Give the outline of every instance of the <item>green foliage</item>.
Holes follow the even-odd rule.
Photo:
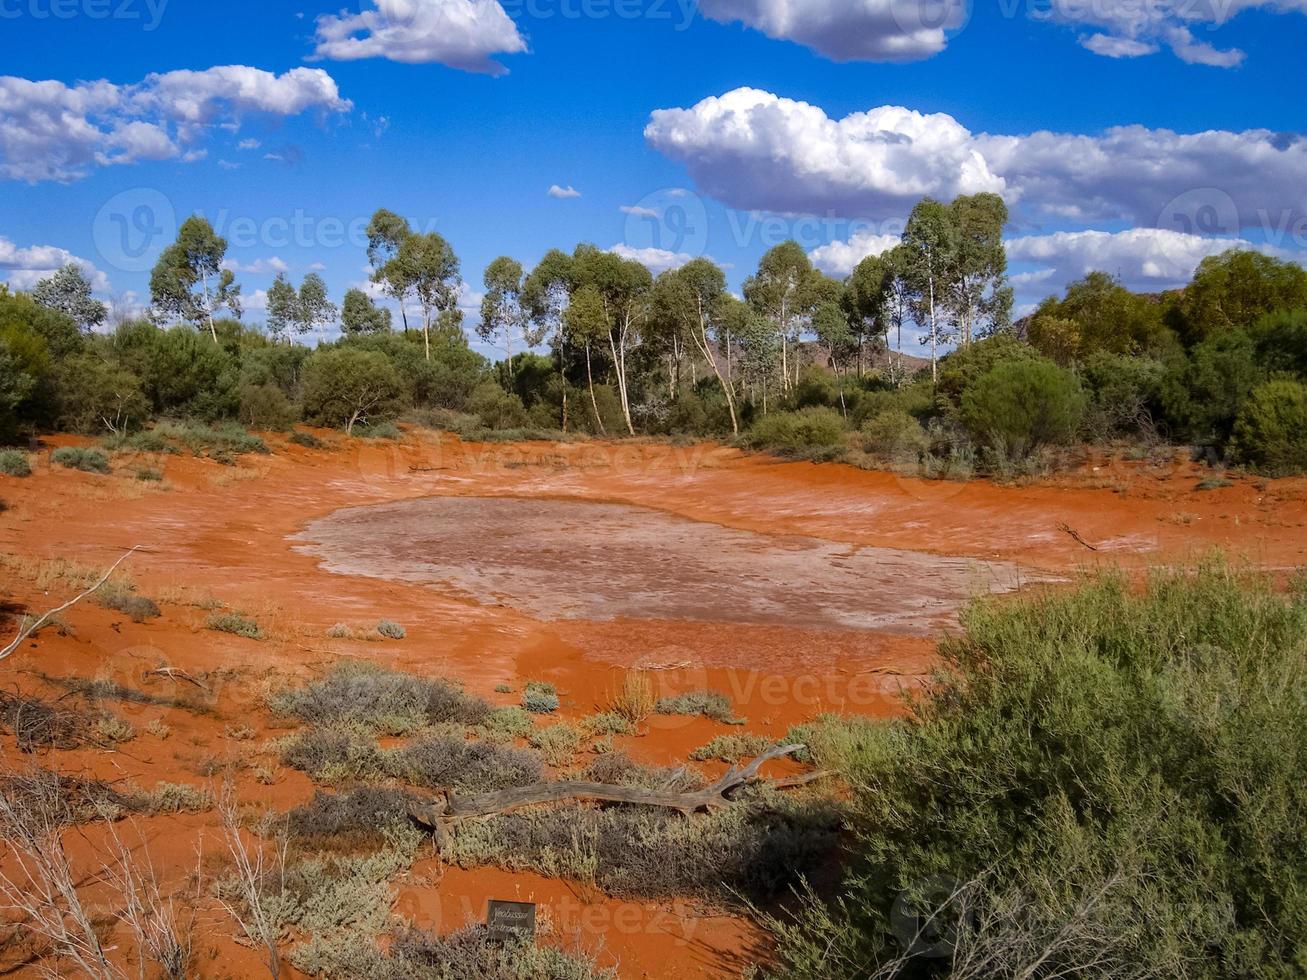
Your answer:
[[[402,409],[404,390],[398,374],[387,358],[378,352],[344,347],[317,351],[305,362],[303,403],[305,419],[319,425],[342,428],[351,433],[358,423],[372,424],[391,420]]]
[[[1206,258],[1200,263],[1189,286],[1185,289],[1174,319],[1176,328],[1186,343],[1195,344],[1221,333],[1247,330],[1263,315],[1286,310],[1307,309],[1307,271],[1295,262],[1279,259],[1249,250],[1233,249],[1219,255]]]
[[[1162,363],[1152,359],[1100,352],[1089,355],[1081,365],[1081,376],[1090,395],[1085,427],[1092,436],[1102,440],[1151,432],[1160,413],[1160,395],[1166,371]]]
[[[1164,307],[1151,298],[1132,293],[1105,272],[1092,272],[1084,278],[1069,285],[1062,299],[1047,299],[1030,319],[1029,341],[1041,354],[1063,365],[1100,353],[1119,355],[1157,354],[1175,345],[1163,323]]]
[[[1293,374],[1301,378],[1307,378],[1307,309],[1279,311],[1260,318],[1249,331],[1255,343],[1257,363],[1267,372]]]
[[[930,441],[924,428],[918,420],[901,409],[889,409],[868,419],[861,427],[861,434],[864,451],[881,459],[893,461],[915,462],[929,449]]]
[[[151,406],[136,375],[100,353],[88,351],[74,355],[61,362],[56,372],[60,423],[68,430],[87,434],[105,432],[122,433],[141,426],[151,414]]]
[[[728,724],[743,724],[743,720],[735,717],[731,700],[725,695],[718,692],[704,690],[686,693],[672,698],[659,699],[655,707],[656,713],[665,715],[700,716]]]
[[[752,447],[789,451],[798,451],[819,448],[835,448],[842,442],[846,430],[844,420],[838,412],[827,408],[811,407],[792,412],[774,412],[758,419],[743,439]]]
[[[1235,421],[1247,397],[1264,377],[1256,361],[1254,342],[1246,332],[1222,331],[1194,347],[1187,356],[1177,355],[1169,359],[1159,395],[1174,435],[1194,443],[1224,445],[1231,435]]]
[[[548,714],[557,711],[560,705],[560,701],[556,690],[553,685],[538,681],[529,681],[525,684],[522,700],[522,707],[534,714]]]
[[[783,927],[780,974],[789,977],[942,976],[950,965],[973,964],[965,976],[1276,977],[1298,975],[1307,943],[1307,842],[1300,830],[1306,799],[1307,607],[1300,592],[1277,595],[1268,582],[1213,560],[1199,567],[1155,573],[1141,589],[1110,573],[1072,589],[977,603],[963,617],[964,633],[940,646],[945,667],[910,719],[867,727],[841,765],[855,787],[856,864],[837,904],[810,903],[807,914]],[[905,893],[922,915],[940,910],[983,927],[956,931],[944,960],[913,960],[901,973],[891,907]],[[926,905],[922,889],[942,880],[951,882]]]
[[[1233,458],[1267,475],[1282,476],[1307,472],[1307,385],[1293,380],[1273,380],[1254,389],[1242,407],[1234,427],[1230,450]]]
[[[21,478],[30,476],[32,471],[28,454],[16,449],[5,449],[0,451],[0,473],[7,476]]]
[[[1068,442],[1075,434],[1082,418],[1086,400],[1078,380],[1068,371],[1044,360],[1011,360],[1000,364],[965,388],[961,397],[961,419],[975,440],[1009,461],[1022,461],[1041,448]]]
[[[290,428],[297,418],[297,411],[283,390],[273,382],[259,385],[246,385],[241,391],[238,415],[241,424],[256,429],[283,431]]]
[[[692,751],[689,758],[694,761],[718,761],[734,764],[756,757],[773,745],[772,741],[764,737],[748,733],[715,736],[709,743]]]
[[[475,415],[484,426],[493,430],[504,430],[527,427],[528,423],[527,413],[519,397],[506,391],[495,382],[487,382],[478,386],[467,399],[466,410]]]
[[[262,639],[263,635],[256,621],[237,612],[213,614],[206,622],[206,628],[211,630],[228,633],[250,639]]]
[[[528,739],[530,745],[540,751],[549,765],[560,767],[569,764],[581,746],[581,734],[573,727],[565,722],[533,730]]]
[[[56,465],[66,468],[107,475],[110,471],[109,459],[106,454],[99,450],[82,447],[62,447],[55,450],[51,456],[51,461]]]
[[[275,713],[322,725],[348,725],[379,734],[396,735],[411,733],[429,725],[448,723],[474,725],[485,721],[491,712],[488,704],[441,679],[418,677],[359,662],[341,662],[323,678],[299,688],[280,691],[268,697],[269,706]]]

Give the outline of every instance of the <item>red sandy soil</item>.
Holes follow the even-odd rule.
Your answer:
[[[316,676],[341,657],[363,658],[417,673],[453,677],[497,705],[516,702],[493,688],[543,678],[559,687],[565,717],[581,717],[603,707],[628,667],[652,669],[660,694],[709,687],[731,694],[751,731],[778,736],[791,724],[830,710],[885,716],[903,710],[899,692],[919,685],[932,666],[934,637],[787,623],[707,622],[701,609],[683,618],[540,619],[505,604],[479,604],[457,589],[327,571],[291,537],[340,509],[434,496],[517,497],[624,504],[771,538],[793,535],[859,548],[886,548],[1012,564],[1037,581],[1108,563],[1132,569],[1191,559],[1217,546],[1260,567],[1281,571],[1307,564],[1307,480],[1235,480],[1232,486],[1198,492],[1207,471],[1178,457],[1136,463],[1098,456],[1065,475],[1021,486],[934,482],[828,464],[788,463],[720,447],[630,443],[469,445],[436,433],[414,432],[400,443],[331,439],[331,450],[304,449],[272,436],[272,456],[245,456],[235,468],[184,456],[115,460],[114,476],[97,476],[50,467],[46,452],[30,479],[0,478],[0,554],[104,568],[131,546],[142,548],[127,566],[141,593],[159,599],[164,616],[142,625],[87,601],[66,614],[68,636],[48,630],[0,665],[2,687],[53,699],[64,692],[37,676],[104,678],[165,696],[193,696],[187,684],[144,675],[163,663],[212,679],[211,714],[123,703],[112,706],[139,734],[113,751],[86,748],[41,756],[44,767],[150,788],[159,780],[207,785],[215,768],[231,762],[237,791],[248,805],[285,811],[312,796],[307,777],[279,768],[264,743],[281,735],[261,703],[270,686]],[[594,950],[625,977],[732,977],[765,951],[765,937],[749,922],[694,903],[621,902],[534,875],[450,868],[425,860],[398,882],[397,912],[419,926],[447,931],[482,917],[488,898],[538,901],[552,937]],[[226,852],[215,813],[141,818],[117,825],[129,845],[144,843],[167,892],[221,872]],[[265,974],[255,953],[232,940],[233,925],[211,899],[198,902],[199,969],[206,978]],[[638,760],[669,765],[726,729],[710,720],[654,717],[645,735],[615,740]],[[0,566],[0,596],[15,609],[45,610],[72,596],[66,583],[42,595],[24,569]],[[204,630],[206,596],[255,616],[270,636],[260,642]],[[325,638],[335,622],[368,627],[384,616],[407,626],[406,640],[380,643]],[[67,835],[74,866],[89,874],[106,832],[91,826]],[[131,472],[144,463],[165,470],[164,484],[138,482]],[[0,750],[13,768],[30,764],[6,734]],[[146,731],[154,720],[167,723],[167,738]],[[906,580],[893,592],[911,596],[915,583]]]

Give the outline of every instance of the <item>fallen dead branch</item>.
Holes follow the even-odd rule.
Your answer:
[[[169,665],[165,665],[145,672],[144,677],[150,677],[155,676],[167,678],[171,680],[186,682],[198,688],[207,694],[211,692],[207,685],[186,671]]]
[[[1066,523],[1059,523],[1058,529],[1072,537],[1077,542],[1089,550],[1096,552],[1100,550],[1097,546],[1091,544],[1084,539],[1076,530]]]
[[[48,611],[30,623],[20,625],[18,633],[12,641],[0,651],[0,660],[7,658],[30,636],[49,623],[52,619],[92,594],[104,585],[121,564],[142,547],[138,545],[133,547],[112,564],[106,572],[92,586],[65,603]]]
[[[653,806],[675,810],[687,816],[701,810],[713,810],[731,805],[730,794],[739,787],[758,781],[760,769],[766,762],[791,755],[803,749],[802,745],[778,745],[766,751],[742,768],[733,766],[714,784],[702,790],[682,793],[672,792],[667,789],[649,789],[570,780],[543,783],[460,799],[449,794],[428,804],[411,803],[409,813],[416,822],[432,830],[438,846],[444,846],[446,831],[463,821],[509,813],[526,807],[569,800],[585,800]],[[790,788],[811,782],[825,773],[774,781],[777,788]]]

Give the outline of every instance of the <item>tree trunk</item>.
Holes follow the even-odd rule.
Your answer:
[[[739,429],[732,390],[723,377],[712,354],[707,331],[707,320],[701,301],[699,307],[699,325],[695,337],[696,342],[712,369],[725,395],[727,401],[734,435],[739,436]]]
[[[585,352],[588,388],[594,416],[600,435],[607,436],[606,430],[598,409],[591,368],[591,346],[588,339],[585,344]]]
[[[620,343],[616,342],[611,331],[609,332],[610,347],[612,351],[617,372],[620,404],[629,435],[635,436],[629,404],[625,360],[625,354],[627,331],[624,327],[620,333]]]

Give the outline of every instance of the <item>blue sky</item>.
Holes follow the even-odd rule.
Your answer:
[[[959,0],[700,0],[475,0],[358,0],[351,6],[169,0],[0,0],[0,277],[22,287],[68,256],[88,264],[101,292],[130,306],[147,295],[148,266],[181,217],[201,211],[227,236],[252,321],[260,322],[259,293],[283,267],[294,280],[319,267],[337,297],[367,279],[358,230],[376,208],[386,206],[448,237],[461,257],[472,310],[484,265],[505,252],[529,264],[547,249],[588,241],[629,250],[658,269],[701,253],[717,259],[737,286],[766,247],[792,234],[833,274],[890,242],[913,198],[990,189],[1004,193],[1013,211],[1011,262],[1021,304],[1027,305],[1095,266],[1141,289],[1178,285],[1201,257],[1240,239],[1295,259],[1307,244],[1307,153],[1300,86],[1289,76],[1307,38],[1306,0],[1264,4],[1256,0],[983,0],[966,9]],[[555,185],[580,196],[550,196]]]

